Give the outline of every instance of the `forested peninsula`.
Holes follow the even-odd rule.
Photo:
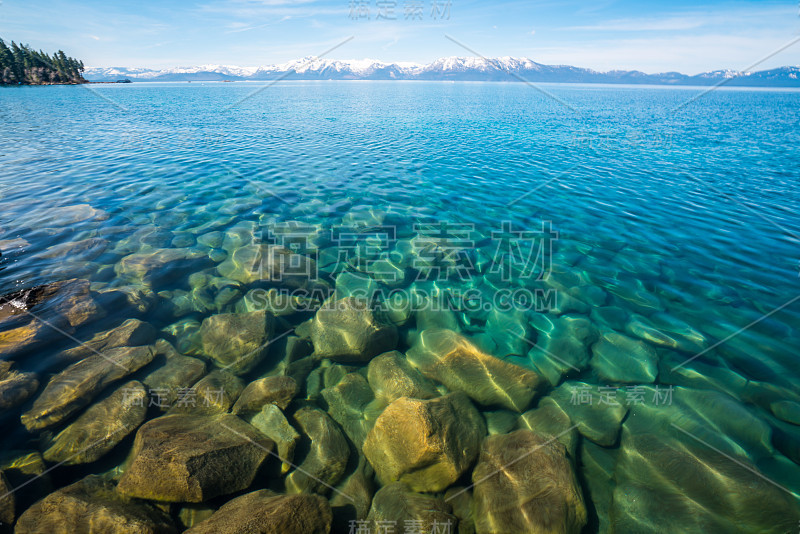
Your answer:
[[[19,45],[12,41],[9,46],[0,38],[0,85],[41,85],[74,84],[89,83],[83,77],[84,65],[82,61],[69,57],[61,50],[52,55],[39,51],[34,50],[27,45]]]

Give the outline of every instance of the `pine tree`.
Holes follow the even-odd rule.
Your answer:
[[[82,61],[69,57],[61,50],[51,56],[42,50],[36,51],[26,45],[18,45],[12,40],[10,48],[0,38],[0,85],[36,84],[73,83],[86,83],[82,76],[84,69]]]

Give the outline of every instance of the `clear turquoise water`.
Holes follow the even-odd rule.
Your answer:
[[[630,333],[625,326],[636,316],[649,317],[660,331],[699,340],[705,353],[682,366],[683,377],[674,377],[675,366],[697,354],[697,350],[667,350],[663,343],[648,343],[660,355],[658,385],[725,392],[737,407],[771,428],[767,455],[757,451],[724,421],[732,413],[715,405],[698,408],[696,431],[712,443],[741,443],[738,458],[790,492],[795,506],[800,492],[800,427],[777,420],[769,406],[777,400],[799,401],[800,300],[768,315],[800,294],[800,91],[717,90],[673,113],[700,89],[550,85],[545,89],[574,108],[570,109],[522,84],[482,83],[281,82],[236,105],[229,107],[261,86],[253,84],[136,84],[120,86],[7,88],[0,91],[0,240],[24,239],[29,245],[2,252],[0,293],[74,277],[89,279],[96,290],[119,284],[112,267],[123,257],[152,245],[129,237],[144,227],[159,230],[158,246],[210,250],[197,242],[199,235],[254,224],[300,220],[328,230],[347,223],[375,224],[368,211],[389,213],[383,221],[411,236],[414,224],[441,221],[474,224],[475,257],[492,252],[491,236],[507,220],[517,228],[537,230],[546,219],[559,234],[551,260],[561,289],[572,288],[579,303],[565,313],[589,318],[596,327]],[[44,258],[50,246],[97,236],[111,241],[103,254],[88,261],[78,256]],[[108,216],[63,224],[48,209],[84,204],[106,212]],[[161,329],[187,318],[201,321],[206,314],[195,311],[179,316],[153,311],[146,319]],[[536,314],[554,318],[560,314],[529,311],[520,324],[531,344],[540,339]],[[503,326],[460,317],[462,331],[476,336],[485,327],[504,339]],[[439,290],[456,292],[490,282],[479,271],[471,282],[436,281]],[[606,386],[587,365],[565,377]],[[186,290],[191,268],[175,274],[167,291]],[[130,309],[108,310],[105,326],[133,315]],[[600,317],[612,307],[621,308],[619,324],[603,323]],[[526,354],[502,354],[498,357],[536,368]],[[690,436],[670,435],[701,448]],[[25,365],[35,369],[48,353]]]

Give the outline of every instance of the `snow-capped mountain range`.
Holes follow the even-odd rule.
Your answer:
[[[206,65],[156,70],[144,68],[88,68],[84,74],[85,79],[97,82],[111,82],[126,79],[134,81],[248,81],[274,80],[280,78],[307,80],[415,80],[466,81],[513,81],[585,83],[612,83],[678,85],[712,85],[728,79],[730,85],[781,87],[800,87],[800,66],[791,66],[756,72],[743,72],[721,70],[694,75],[687,75],[676,72],[649,74],[639,71],[614,71],[604,72],[564,65],[543,65],[526,58],[504,57],[500,58],[456,57],[441,58],[427,65],[414,63],[387,63],[371,59],[355,60],[336,60],[307,57],[282,64],[256,67],[245,67],[226,65]]]

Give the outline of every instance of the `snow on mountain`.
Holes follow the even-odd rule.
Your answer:
[[[617,71],[603,72],[566,65],[542,65],[528,58],[506,57],[490,58],[457,56],[440,58],[426,65],[406,62],[388,63],[372,59],[350,60],[335,60],[310,56],[275,65],[245,67],[230,65],[206,65],[161,69],[109,67],[111,68],[88,68],[83,76],[91,81],[116,81],[123,79],[146,81],[206,81],[267,80],[281,78],[317,80],[454,80],[477,81],[514,81],[522,79],[533,82],[618,83],[683,85],[708,85],[725,81],[731,85],[800,86],[800,67],[787,67],[752,73],[742,73],[730,70],[719,70],[691,76],[675,72],[652,74],[636,71]]]

